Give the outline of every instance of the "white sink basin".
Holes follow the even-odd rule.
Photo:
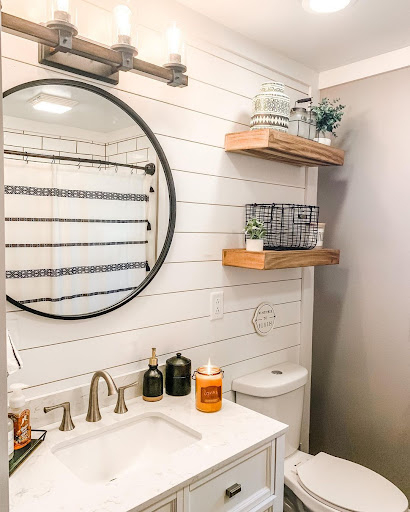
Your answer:
[[[146,471],[150,465],[157,464],[159,460],[171,453],[180,450],[202,438],[201,434],[161,413],[146,413],[110,426],[104,427],[91,433],[81,435],[69,441],[58,444],[51,450],[56,457],[81,480],[90,483],[106,483],[115,479],[130,469]]]

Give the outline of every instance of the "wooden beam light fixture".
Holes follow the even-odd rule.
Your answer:
[[[176,28],[173,33],[173,38],[171,46],[168,38],[168,51],[179,48],[180,54],[170,54],[168,63],[163,66],[156,65],[137,58],[137,51],[132,32],[132,18],[129,12],[125,9],[114,10],[114,18],[117,13],[117,29],[114,33],[115,39],[111,48],[79,38],[75,22],[75,14],[70,9],[70,0],[51,0],[51,9],[50,20],[43,24],[39,24],[2,12],[2,31],[39,43],[39,63],[113,84],[119,84],[119,71],[128,71],[160,81],[174,87],[186,87],[188,83],[188,77],[185,73],[186,67],[182,62],[182,40],[180,31]],[[121,7],[127,7],[125,2]]]

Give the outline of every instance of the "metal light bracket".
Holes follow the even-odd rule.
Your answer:
[[[184,75],[183,72],[172,69],[172,79],[166,84],[172,87],[185,87],[185,85],[183,82]]]
[[[61,52],[67,51],[72,49],[72,40],[73,34],[70,32],[59,30],[58,29],[59,40],[59,44],[56,48],[57,51],[63,51]]]
[[[183,74],[186,72],[187,68],[184,64],[176,62],[171,62],[164,64],[163,68],[169,69],[172,73],[172,78],[166,84],[172,87],[184,87],[187,85],[184,81],[187,76]]]
[[[115,85],[119,84],[119,71],[117,67],[114,71],[113,66],[74,54],[58,46],[54,48],[39,43],[38,47],[39,63],[45,65],[94,79],[106,82]]]
[[[58,34],[58,43],[54,48],[39,43],[39,63],[92,78],[102,80],[112,84],[117,85],[119,81],[119,76],[118,69],[114,69],[112,65],[107,64],[86,58],[82,56],[71,53],[73,46],[73,38],[78,35],[78,31],[74,24],[61,20],[53,20],[46,23],[46,27]]]
[[[123,71],[129,71],[133,69],[133,59],[135,54],[136,56],[138,52],[134,46],[126,44],[118,43],[119,44],[112,45],[111,48],[121,54],[122,60],[122,64],[116,69]]]
[[[72,50],[72,40],[78,33],[77,28],[72,24],[68,22],[60,20],[53,20],[46,23],[47,27],[57,31],[58,35],[59,42],[55,49],[57,51],[68,52],[66,51]]]

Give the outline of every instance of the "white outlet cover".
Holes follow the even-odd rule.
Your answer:
[[[210,316],[211,320],[214,320],[223,318],[224,312],[224,295],[223,291],[220,291],[216,292],[212,292],[210,296]]]
[[[276,316],[274,309],[274,306],[270,303],[266,302],[260,304],[256,309],[252,322],[254,323],[255,330],[259,335],[264,336],[268,335],[274,327]]]

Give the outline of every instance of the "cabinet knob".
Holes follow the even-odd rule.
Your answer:
[[[240,492],[241,492],[241,484],[235,483],[235,484],[226,489],[226,496],[228,496],[228,498],[231,498]]]

